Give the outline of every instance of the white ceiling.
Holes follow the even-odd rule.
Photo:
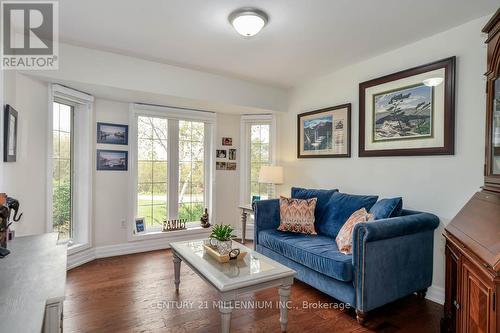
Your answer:
[[[60,38],[64,42],[191,68],[269,83],[283,87],[291,87],[306,79],[320,75],[437,33],[495,11],[499,0],[229,0],[60,0]],[[232,28],[226,19],[233,10],[244,6],[254,6],[266,11],[270,17],[270,22],[259,35],[251,39],[242,39]]]

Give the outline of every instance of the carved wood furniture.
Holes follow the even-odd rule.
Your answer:
[[[444,317],[442,323],[442,332],[468,332],[491,333],[500,332],[500,312],[499,308],[500,280],[500,8],[484,28],[483,32],[488,34],[486,42],[488,46],[487,91],[486,151],[485,174],[485,184],[482,191],[475,194],[445,229],[446,246],[445,250],[446,260],[446,265]]]

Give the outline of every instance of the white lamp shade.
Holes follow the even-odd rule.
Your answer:
[[[279,166],[262,166],[260,170],[259,177],[259,183],[276,184],[283,184],[283,168]]]

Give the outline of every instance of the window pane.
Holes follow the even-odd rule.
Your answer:
[[[179,126],[179,218],[186,218],[189,222],[194,221],[198,221],[203,213],[205,203],[204,198],[204,127],[204,123],[198,122],[180,121]]]
[[[70,159],[71,155],[71,135],[70,133],[60,132],[59,139],[59,145],[60,143],[59,149],[60,149],[59,153],[59,157],[61,158]]]
[[[153,138],[152,129],[152,125],[151,118],[149,117],[138,117],[138,138],[151,139]]]
[[[250,185],[250,201],[254,195],[258,196],[262,199],[268,199],[268,185],[264,184],[259,184],[258,180],[260,169],[265,165],[270,165],[271,160],[270,143],[270,124],[252,124],[250,127],[250,159],[249,163],[250,171],[250,177],[249,181]]]
[[[167,142],[163,140],[154,140],[153,143],[153,154],[152,158],[155,160],[160,161],[166,161],[167,159]]]
[[[192,140],[195,141],[203,142],[204,140],[204,123],[198,122],[193,122],[192,125]]]
[[[152,166],[153,168],[153,163],[148,161],[139,161],[138,164],[138,183],[151,183],[153,180],[153,171]]]
[[[153,181],[154,183],[159,182],[163,182],[163,183],[167,182],[167,162],[154,162],[153,165]]]
[[[270,125],[261,125],[260,130],[260,141],[263,143],[269,143],[270,141],[269,136],[270,138]]]
[[[138,160],[141,161],[145,161],[152,160],[153,156],[153,141],[149,139],[138,139]]]
[[[167,119],[155,117],[140,116],[138,119],[138,136],[137,147],[138,151],[137,174],[138,203],[137,211],[138,217],[145,217],[146,230],[152,227],[159,228],[168,215],[168,164],[167,160],[168,154],[167,146],[168,130],[168,124]]]
[[[52,152],[52,173],[53,177],[52,182],[52,210],[53,218],[52,222],[54,231],[59,233],[59,240],[69,240],[72,236],[72,162],[73,158],[72,143],[73,106],[53,102],[53,128],[52,137],[53,141]]]

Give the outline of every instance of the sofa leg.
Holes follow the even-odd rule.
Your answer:
[[[427,288],[416,292],[417,296],[418,296],[423,299],[425,298],[427,290]]]
[[[360,310],[356,309],[356,317],[358,324],[363,325],[365,324],[367,316],[367,313]]]

